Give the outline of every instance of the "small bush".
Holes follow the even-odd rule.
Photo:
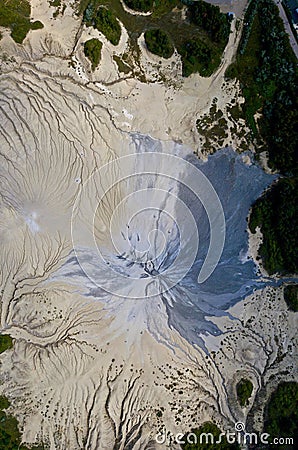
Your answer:
[[[297,241],[298,241],[297,231],[298,209],[298,193],[297,178],[282,178],[275,185],[260,198],[253,205],[249,223],[250,230],[254,233],[257,226],[260,226],[263,236],[263,241],[259,250],[260,254],[263,259],[264,265],[269,274],[273,274],[277,272],[282,274],[289,273],[297,273],[298,269]]]
[[[220,62],[220,57],[216,50],[210,45],[203,41],[199,37],[185,43],[180,50],[183,66],[183,76],[187,77],[193,73],[199,73],[203,76],[210,76],[213,72]]]
[[[167,33],[159,29],[153,29],[145,32],[145,42],[147,47],[150,52],[166,59],[171,57],[174,51],[172,43]]]
[[[109,41],[114,45],[118,45],[121,35],[121,27],[116,17],[112,11],[100,6],[96,0],[94,0],[89,3],[84,12],[83,20],[88,26],[92,26],[104,34]]]
[[[145,12],[152,10],[153,4],[154,3],[153,0],[124,0],[124,3],[130,8],[136,11]]]
[[[188,17],[191,22],[200,27],[204,29],[209,35],[213,41],[218,43],[222,42],[226,43],[229,36],[230,30],[230,18],[228,14],[224,14],[220,11],[219,7],[210,4],[204,1],[198,0],[200,1],[191,2],[188,8]]]
[[[271,436],[277,436],[280,438],[285,437],[297,439],[298,433],[298,383],[294,382],[286,382],[280,384],[270,398],[266,410],[265,425],[264,430]],[[284,450],[287,448],[296,448],[293,446],[289,446],[282,445],[274,447],[277,449]]]
[[[30,29],[34,30],[38,29],[43,28],[43,24],[39,21],[31,23],[30,20],[31,9],[30,4],[28,0],[0,0],[0,26],[10,28],[11,32],[11,36],[14,40],[16,42],[21,44],[25,38]]]
[[[187,433],[184,437],[184,440],[186,443],[181,446],[183,450],[214,450],[218,449],[223,450],[236,450],[240,449],[239,444],[229,444],[225,436],[221,440],[220,444],[216,444],[216,442],[219,438],[221,431],[216,425],[210,422],[207,422],[197,429],[193,429],[192,431],[197,437],[197,443],[191,444],[187,443]],[[210,433],[213,437],[214,444],[211,442],[211,438]],[[195,437],[191,436],[191,440],[193,441]],[[201,438],[201,443],[199,442]]]
[[[98,65],[100,60],[101,56],[102,43],[97,39],[94,38],[89,40],[84,43],[84,53],[86,57],[90,60],[92,68],[92,71],[94,71]]]
[[[284,291],[284,298],[290,310],[296,312],[298,311],[298,285],[296,284],[294,285],[289,285],[285,286]]]
[[[31,23],[31,29],[34,30],[40,29],[44,28],[44,27],[43,23],[39,21],[34,21],[36,22]]]
[[[250,380],[246,379],[241,379],[237,384],[236,388],[237,396],[239,402],[241,406],[242,407],[247,406],[249,398],[250,398],[253,390],[253,385]]]
[[[8,335],[0,335],[0,353],[2,353],[8,349],[11,349],[13,347],[12,338]]]

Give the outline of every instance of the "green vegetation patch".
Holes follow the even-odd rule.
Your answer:
[[[247,379],[242,378],[237,384],[236,387],[237,396],[239,403],[241,407],[247,406],[249,402],[249,400],[253,391],[253,385],[251,381]]]
[[[222,43],[226,43],[229,36],[230,30],[230,19],[228,14],[222,14],[218,6],[215,6],[200,0],[199,1],[189,2],[188,11],[188,19],[193,23],[206,31],[210,37],[213,42]]]
[[[180,53],[182,58],[183,66],[183,76],[187,77],[193,73],[200,73],[200,75],[208,77],[211,76],[214,71],[218,66],[220,62],[221,54],[211,43],[205,42],[198,37],[186,42],[180,49]]]
[[[297,178],[282,178],[268,191],[254,203],[252,210],[249,223],[250,230],[254,233],[257,226],[260,226],[263,236],[263,242],[260,247],[259,252],[263,259],[264,265],[269,274],[277,273],[297,273],[298,269],[297,245],[298,245],[297,227],[298,209],[298,187]]]
[[[8,335],[0,335],[0,354],[7,350],[7,349],[11,349],[13,346],[12,338]]]
[[[147,12],[152,10],[153,5],[154,1],[152,0],[124,0],[124,3],[130,8],[137,11],[143,12]]]
[[[108,10],[123,23],[129,35],[129,43],[132,54],[139,55],[137,40],[142,33],[146,33],[147,39],[152,52],[162,57],[169,57],[173,47],[182,55],[183,75],[188,77],[191,73],[198,72],[204,76],[210,76],[219,65],[224,47],[227,43],[230,30],[230,24],[229,15],[221,13],[219,8],[204,2],[197,2],[186,0],[155,0],[152,4],[152,14],[147,16],[130,14],[123,9],[120,0],[81,0],[78,10],[83,12],[84,22],[89,26],[97,28],[96,19],[100,7],[104,7]],[[187,12],[187,19],[183,19],[181,11],[184,7]],[[201,12],[204,16],[204,21],[198,19]],[[148,39],[151,30],[155,30],[153,35]],[[109,29],[110,25],[105,25],[105,29]],[[128,1],[125,2],[129,6]]]
[[[190,40],[186,40],[183,45],[179,47],[179,51],[182,57],[183,67],[183,76],[187,77],[191,74],[197,72],[206,77],[211,76],[220,63],[222,53],[227,43],[230,31],[230,19],[228,14],[221,13],[219,7],[202,1],[197,1],[193,2],[187,2],[188,5],[187,16],[190,23],[198,27],[202,31],[197,36]]]
[[[152,53],[164,58],[170,58],[173,54],[174,48],[170,39],[167,33],[159,29],[152,29],[147,31],[146,31],[144,36],[146,45],[149,51]]]
[[[175,8],[181,9],[183,6],[184,1],[178,0],[155,0],[154,3],[153,12],[152,16],[155,17],[161,17],[161,16],[170,12]]]
[[[298,121],[297,87],[298,83],[296,58],[292,50],[277,7],[272,0],[256,0],[250,2],[244,21],[244,28],[238,50],[237,60],[229,67],[226,73],[227,78],[238,77],[245,100],[243,108],[246,121],[250,127],[254,137],[264,144],[258,146],[258,151],[268,150],[269,156],[269,165],[284,174],[293,175],[293,168],[297,160],[298,136],[297,119]],[[262,118],[257,124],[253,116],[258,112],[262,114]]]
[[[60,7],[61,5],[61,0],[51,0],[50,1],[49,0],[50,6],[56,7]]]
[[[224,139],[228,137],[227,130],[227,121],[223,116],[223,112],[216,107],[217,99],[213,99],[212,105],[209,110],[209,112],[198,118],[196,122],[196,126],[199,134],[205,138],[205,143],[201,146],[201,151],[209,154],[213,152],[218,148],[222,147],[224,143]]]
[[[92,26],[104,34],[109,41],[114,45],[118,45],[121,35],[121,27],[114,13],[110,10],[105,7],[100,5],[101,2],[98,0],[91,0],[85,10],[83,19],[87,26]]]
[[[31,9],[30,4],[28,0],[0,0],[0,26],[2,26],[11,29],[11,37],[18,43],[22,43],[30,29],[34,30],[38,29],[43,28],[43,24],[39,21],[34,22],[30,22]]]
[[[179,0],[127,0],[123,0],[124,2],[130,9],[141,12],[152,12],[153,16],[158,17],[173,10],[176,6],[181,7],[183,2]]]
[[[41,23],[43,22],[37,21],[33,21],[35,22],[31,23],[31,29],[34,30],[41,29],[45,26]]]
[[[194,429],[190,432],[195,434],[197,438],[196,439],[189,433],[184,436],[184,440],[186,443],[182,445],[182,450],[218,450],[220,447],[220,450],[236,450],[240,449],[239,444],[229,444],[225,436],[222,437],[220,444],[216,443],[219,438],[221,431],[216,425],[210,422],[207,422],[197,429]],[[188,443],[188,435],[189,437],[189,441],[192,442],[197,441],[197,443]]]
[[[132,70],[132,69],[129,65],[129,64],[124,61],[124,56],[120,57],[116,55],[113,55],[113,59],[116,63],[118,67],[119,72],[126,74],[130,73]]]
[[[290,310],[296,312],[298,311],[298,285],[296,284],[292,284],[294,285],[288,285],[284,287],[284,298]]]
[[[21,445],[21,435],[18,428],[18,420],[11,415],[6,413],[4,410],[10,406],[10,403],[6,397],[0,395],[0,449],[11,450],[29,450],[27,446]],[[44,450],[44,445],[39,446],[29,447],[33,450]]]
[[[288,382],[280,384],[270,398],[266,408],[265,419],[265,425],[264,427],[265,431],[273,437],[286,438],[294,438],[294,446],[279,445],[273,447],[278,449],[297,448],[297,442],[295,448],[295,439],[297,440],[298,432],[298,383],[294,382]]]
[[[266,151],[269,157],[268,166],[286,176],[253,205],[250,221],[250,229],[254,232],[256,226],[260,226],[263,234],[263,243],[260,248],[260,253],[263,259],[265,269],[271,274],[277,272],[283,274],[297,272],[297,256],[295,250],[297,243],[297,195],[295,191],[297,187],[298,133],[298,93],[297,89],[298,83],[297,61],[292,49],[277,7],[272,0],[256,0],[250,2],[244,20],[244,27],[239,46],[236,61],[227,69],[226,76],[230,78],[238,78],[245,101],[242,107],[245,120],[251,131],[251,139],[257,144],[256,148],[258,152]],[[256,113],[261,115],[256,123],[255,117]]]
[[[98,39],[92,38],[84,43],[84,52],[85,56],[89,59],[91,63],[92,71],[94,71],[98,65],[101,57],[101,54],[102,44]]]

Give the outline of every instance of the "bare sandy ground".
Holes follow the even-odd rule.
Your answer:
[[[225,317],[212,318],[223,334],[202,336],[209,353],[183,339],[178,332],[169,328],[165,304],[140,304],[131,317],[130,303],[120,305],[121,315],[101,301],[85,295],[88,286],[80,283],[80,274],[73,278],[63,269],[72,252],[71,225],[72,206],[83,182],[102,165],[127,152],[131,132],[139,132],[161,140],[166,149],[170,149],[173,141],[182,143],[200,156],[200,137],[195,127],[196,118],[208,111],[215,96],[222,110],[234,98],[240,101],[238,84],[225,82],[223,73],[233,58],[239,37],[233,21],[231,36],[221,65],[213,77],[205,78],[194,75],[183,81],[177,54],[171,61],[159,63],[141,44],[140,64],[149,80],[146,84],[129,75],[120,74],[111,55],[125,52],[128,36],[124,31],[118,47],[113,49],[97,32],[81,28],[69,1],[63,16],[54,20],[46,0],[32,0],[32,17],[45,23],[44,29],[29,33],[23,47],[14,44],[6,31],[0,43],[1,58],[1,204],[0,227],[2,248],[1,255],[1,331],[14,337],[14,348],[1,355],[1,392],[11,400],[10,412],[19,419],[24,443],[47,442],[51,450],[107,450],[112,448],[157,449],[167,447],[156,443],[156,433],[183,433],[207,420],[212,420],[224,430],[233,429],[237,421],[246,421],[255,396],[266,398],[287,369],[284,380],[295,377],[295,342],[296,316],[288,311],[284,302],[282,288],[267,287],[256,292],[230,309]],[[92,75],[80,45],[89,36],[100,37],[104,43],[101,66]],[[254,386],[253,397],[245,409],[240,408],[236,399],[236,382],[243,377],[250,377]],[[223,5],[241,15],[245,1]],[[255,426],[259,428],[263,405],[257,408]],[[161,72],[168,82],[152,81]],[[237,150],[238,138],[233,138],[233,145]],[[173,442],[168,448],[180,448]]]

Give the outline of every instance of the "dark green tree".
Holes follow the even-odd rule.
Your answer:
[[[237,397],[239,402],[242,408],[248,404],[249,397],[250,398],[253,391],[253,385],[251,381],[247,379],[242,378],[237,384],[236,387]]]
[[[153,9],[153,0],[124,0],[124,3],[130,8],[137,11],[143,12],[147,12]]]
[[[95,70],[99,63],[101,56],[102,43],[97,39],[94,38],[89,40],[84,43],[84,51],[85,55],[91,62],[91,66],[93,71]]]
[[[264,431],[272,437],[284,437],[293,438],[297,440],[298,432],[298,383],[294,382],[285,382],[280,384],[270,398],[265,413],[265,420]],[[297,448],[297,441],[296,441],[293,446],[280,445],[274,447],[279,450],[284,450],[292,448],[292,449]]]
[[[173,45],[167,33],[162,30],[158,29],[152,29],[147,31],[146,31],[144,35],[145,41],[147,47],[150,52],[164,58],[170,58],[174,51]]]

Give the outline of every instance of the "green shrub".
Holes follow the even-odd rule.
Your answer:
[[[11,37],[18,43],[22,43],[30,29],[37,30],[35,29],[43,28],[43,24],[38,21],[31,23],[30,20],[31,9],[30,4],[28,0],[0,0],[0,26],[10,28],[11,32]]]
[[[298,259],[296,250],[298,242],[297,228],[298,208],[298,187],[297,178],[284,178],[279,180],[275,185],[253,204],[249,224],[250,230],[254,233],[257,226],[260,226],[263,236],[263,242],[260,247],[259,252],[263,259],[264,265],[269,274],[277,273],[297,273],[298,269]]]
[[[250,221],[250,229],[254,232],[256,226],[260,226],[263,234],[263,242],[260,248],[260,253],[263,259],[265,268],[270,275],[276,272],[283,273],[293,273],[297,271],[298,264],[295,249],[297,245],[297,169],[298,129],[297,124],[298,118],[297,87],[298,83],[296,58],[292,50],[277,7],[272,0],[257,0],[250,3],[244,19],[245,26],[241,39],[236,60],[226,71],[226,77],[239,79],[245,101],[242,107],[246,121],[252,132],[252,137],[258,141],[257,152],[267,150],[269,157],[268,165],[287,177],[273,187],[253,205]],[[254,117],[256,113],[260,113],[261,117],[257,124]]]
[[[8,349],[11,349],[13,347],[12,338],[8,335],[0,335],[0,353],[2,353]]]
[[[86,57],[90,60],[92,68],[92,71],[94,71],[98,65],[100,60],[101,56],[102,43],[97,39],[94,38],[89,40],[84,43],[84,53]]]
[[[203,76],[210,76],[214,71],[220,62],[220,55],[215,47],[205,42],[198,37],[185,43],[179,50],[182,58],[183,67],[182,72],[183,72],[183,76],[187,77],[193,73],[199,73]]]
[[[247,406],[249,398],[250,398],[253,391],[253,385],[250,380],[242,378],[237,384],[236,387],[237,397],[241,407]]]
[[[89,3],[84,12],[83,20],[88,26],[92,26],[104,34],[109,41],[114,45],[118,45],[121,35],[121,27],[116,17],[112,11],[104,7],[100,6],[98,0],[94,0]]]
[[[269,165],[284,174],[291,176],[297,169],[298,128],[296,125],[298,120],[297,85],[298,84],[296,59],[290,45],[288,36],[285,32],[283,23],[279,16],[279,10],[272,0],[259,0],[250,3],[244,20],[246,24],[241,39],[236,62],[231,65],[225,73],[228,78],[238,77],[246,101],[243,107],[247,123],[250,127],[255,137],[260,136],[265,145],[257,147],[259,151],[267,150],[269,154]],[[258,112],[262,113],[262,117],[257,126],[254,116]]]
[[[296,312],[298,311],[298,285],[296,284],[292,285],[288,285],[284,287],[284,298],[290,310]]]
[[[224,450],[236,450],[240,449],[239,444],[229,444],[225,436],[221,440],[220,444],[216,443],[219,438],[221,431],[216,425],[210,422],[207,422],[197,429],[193,429],[191,432],[197,436],[197,444],[191,444],[187,443],[187,434],[183,437],[186,443],[181,446],[183,450],[219,450],[217,449]],[[211,436],[206,436],[209,432],[213,437],[213,445]],[[201,444],[200,441],[200,435],[201,437]],[[208,442],[205,441],[208,439]]]
[[[169,58],[173,55],[174,49],[172,43],[167,33],[159,29],[153,29],[145,32],[145,42],[147,47],[150,52],[164,58]]]
[[[267,407],[266,406],[264,431],[274,437],[285,438],[287,437],[297,439],[298,433],[298,383],[294,382],[286,382],[280,384],[270,398]],[[295,448],[295,446],[289,446],[282,445],[278,446],[273,446],[277,449]]]
[[[7,409],[10,405],[10,404],[8,400],[5,396],[0,396],[0,410],[2,411],[3,409]]]
[[[38,21],[33,21],[35,22],[31,23],[31,29],[33,30],[42,29],[44,26],[42,22]]]
[[[10,406],[10,403],[6,397],[0,395],[0,449],[11,450],[29,450],[27,446],[21,445],[21,435],[18,428],[18,420],[11,415],[6,413],[4,410]],[[44,445],[30,447],[32,450],[44,450]]]
[[[155,0],[154,3],[152,16],[155,17],[160,17],[165,14],[171,11],[176,7],[181,8],[183,7],[183,2],[180,0]]]
[[[136,11],[145,12],[152,10],[153,4],[154,3],[153,0],[124,0],[124,3],[130,8]]]
[[[215,6],[203,1],[199,0],[200,1],[191,2],[188,8],[188,17],[191,22],[200,27],[204,29],[210,36],[213,41],[218,43],[223,42],[226,44],[230,31],[230,19],[228,14],[222,14],[218,6]]]
[[[201,32],[198,36],[187,40],[178,48],[182,58],[183,70],[183,76],[188,77],[190,74],[198,72],[203,76],[211,76],[215,69],[219,66],[222,53],[227,43],[230,31],[230,19],[228,15],[221,13],[219,7],[202,1],[191,1],[186,2],[188,6],[187,13],[190,23],[197,26]]]

